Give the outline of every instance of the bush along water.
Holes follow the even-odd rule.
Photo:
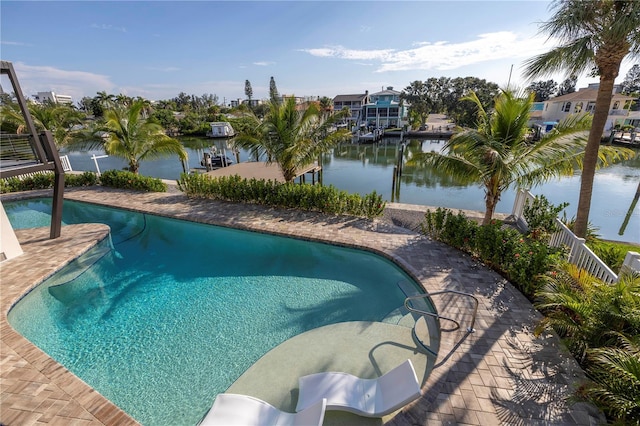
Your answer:
[[[161,179],[139,175],[129,171],[121,170],[109,170],[101,174],[100,179],[100,185],[116,188],[149,192],[167,192],[167,186]]]
[[[159,179],[139,175],[126,171],[110,170],[105,172],[99,177],[93,172],[85,172],[81,174],[65,174],[65,187],[77,187],[90,186],[98,184],[111,187],[132,190],[152,192],[166,192],[168,186]],[[54,172],[42,172],[30,176],[16,177],[0,179],[0,193],[18,192],[41,189],[51,189],[54,185]]]
[[[237,175],[233,176],[212,178],[203,174],[182,174],[177,182],[179,189],[189,197],[202,198],[235,202],[246,202],[284,208],[294,208],[309,211],[316,211],[332,214],[343,214],[371,218],[382,216],[386,203],[379,194],[375,192],[362,196],[339,190],[332,186],[326,186],[290,183],[280,183],[270,180],[245,179]]]
[[[53,188],[54,182],[54,172],[42,172],[29,176],[0,179],[0,193],[17,192],[40,189],[48,189]],[[98,179],[95,173],[91,172],[85,172],[81,174],[65,174],[65,187],[74,187],[91,186],[97,184]]]

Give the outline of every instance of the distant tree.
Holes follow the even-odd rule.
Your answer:
[[[624,80],[622,84],[622,93],[626,95],[635,97],[636,98],[631,106],[631,111],[636,111],[640,110],[640,65],[635,63],[626,75]]]
[[[557,96],[561,96],[566,94],[573,93],[576,91],[577,76],[573,75],[575,76],[571,76],[566,79],[560,84],[558,89]]]
[[[328,97],[324,96],[319,99],[319,104],[322,110],[328,112],[332,111],[333,104],[333,100]]]
[[[270,97],[271,102],[278,101],[279,101],[279,95],[277,87],[273,76],[270,79],[269,91]]]
[[[473,92],[486,110],[493,108],[496,96],[500,93],[500,87],[495,83],[474,77],[458,77],[449,80],[441,84],[444,92],[442,98],[443,110],[458,126],[465,127],[471,127],[475,126],[477,117],[476,112],[476,108],[472,102],[461,102],[460,100]]]
[[[418,119],[418,126],[424,125],[432,107],[428,91],[428,86],[422,81],[417,80],[412,82],[404,89],[402,91],[400,95],[400,99],[408,103],[410,114],[415,115]]]
[[[78,108],[79,109],[83,111],[87,114],[92,114],[93,112],[92,103],[92,99],[91,97],[87,97],[85,96],[79,101],[77,106]]]
[[[96,96],[94,98],[97,103],[104,108],[107,108],[112,107],[115,100],[115,96],[111,94],[107,94],[106,91],[99,91],[101,92],[97,92]]]
[[[244,91],[245,95],[249,102],[249,106],[251,106],[251,102],[253,95],[253,90],[251,84],[249,80],[245,80],[245,87]]]
[[[599,149],[613,95],[615,80],[619,73],[621,64],[625,57],[636,58],[640,57],[640,1],[593,0],[588,2],[580,0],[557,0],[553,4],[554,14],[541,28],[549,37],[557,40],[558,45],[548,52],[536,56],[527,61],[525,73],[529,78],[557,73],[563,71],[568,75],[580,75],[586,71],[596,68],[599,81],[592,124],[581,175],[581,183],[574,232],[578,237],[586,237],[596,166],[599,159]]]
[[[174,113],[168,109],[160,109],[158,108],[153,111],[149,118],[150,121],[155,122],[159,124],[166,129],[172,131],[177,130],[178,126],[178,121],[175,117]]]
[[[115,102],[119,105],[126,107],[130,106],[133,102],[133,98],[124,94],[121,93],[115,96]]]
[[[534,102],[542,102],[547,100],[557,92],[558,88],[557,83],[553,80],[549,80],[545,81],[541,81],[533,82],[525,89],[535,95]]]
[[[634,64],[627,73],[624,80],[621,85],[623,94],[632,96],[636,95],[640,96],[640,64]]]

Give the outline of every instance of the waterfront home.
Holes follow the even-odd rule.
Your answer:
[[[393,90],[393,87],[389,86],[384,90],[371,94],[369,98],[369,102],[363,107],[363,119],[360,123],[371,128],[387,128],[391,127],[396,128],[402,127],[407,124],[408,110],[407,105],[400,102],[400,96],[401,92]]]
[[[346,120],[349,128],[362,120],[362,112],[363,108],[369,101],[368,90],[363,94],[354,94],[338,95],[333,98],[333,107],[334,111],[339,111],[345,108],[348,108],[350,112],[350,116]]]
[[[582,88],[575,92],[555,97],[543,102],[536,102],[533,106],[531,112],[531,118],[534,124],[550,123],[557,122],[562,120],[571,114],[577,114],[585,112],[592,113],[594,112],[599,84],[590,84],[587,88]],[[627,125],[640,126],[640,119],[636,120],[629,120],[630,108],[635,98],[618,93],[619,86],[615,86],[613,95],[609,109],[609,112],[603,136],[608,136],[614,127]]]

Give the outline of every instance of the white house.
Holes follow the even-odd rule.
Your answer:
[[[40,103],[50,102],[57,104],[73,104],[72,97],[69,95],[65,95],[57,94],[51,91],[48,92],[39,92],[35,95],[33,95],[34,100]]]
[[[533,105],[531,112],[531,120],[539,124],[557,122],[562,120],[571,114],[576,114],[586,112],[593,113],[595,107],[599,83],[594,83],[575,92],[552,98],[543,102],[538,102]],[[614,93],[609,108],[607,123],[604,130],[606,136],[617,125],[622,126],[629,117],[631,104],[635,101],[633,97],[628,96],[617,93],[619,86],[615,86]]]

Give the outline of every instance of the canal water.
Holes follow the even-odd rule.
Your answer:
[[[484,192],[480,186],[460,184],[450,177],[431,168],[411,166],[410,160],[417,152],[438,151],[444,146],[444,140],[404,140],[403,171],[398,188],[394,191],[392,187],[394,170],[397,165],[401,144],[398,138],[389,138],[375,144],[342,144],[323,156],[323,183],[353,193],[367,194],[375,190],[387,201],[431,206],[484,211]],[[594,183],[590,221],[601,237],[607,239],[640,243],[640,203],[630,212],[630,207],[640,182],[640,156],[634,159],[598,171]],[[580,175],[577,173],[573,176],[551,181],[530,189],[534,195],[543,195],[555,205],[565,202],[570,203],[564,212],[569,219],[575,216],[579,195]],[[226,141],[196,138],[183,138],[183,142],[189,154],[188,168],[201,167],[200,162],[204,152],[209,152],[213,145],[219,154],[223,152],[234,161],[251,161],[249,153],[241,150],[235,154]],[[102,151],[66,153],[74,170],[96,171],[96,161],[100,171],[126,168],[125,160],[113,157],[92,160],[92,156],[105,155]],[[140,168],[140,174],[166,179],[178,179],[183,168],[177,157],[143,162]],[[515,190],[511,189],[504,192],[496,210],[501,213],[510,213],[515,199]]]

